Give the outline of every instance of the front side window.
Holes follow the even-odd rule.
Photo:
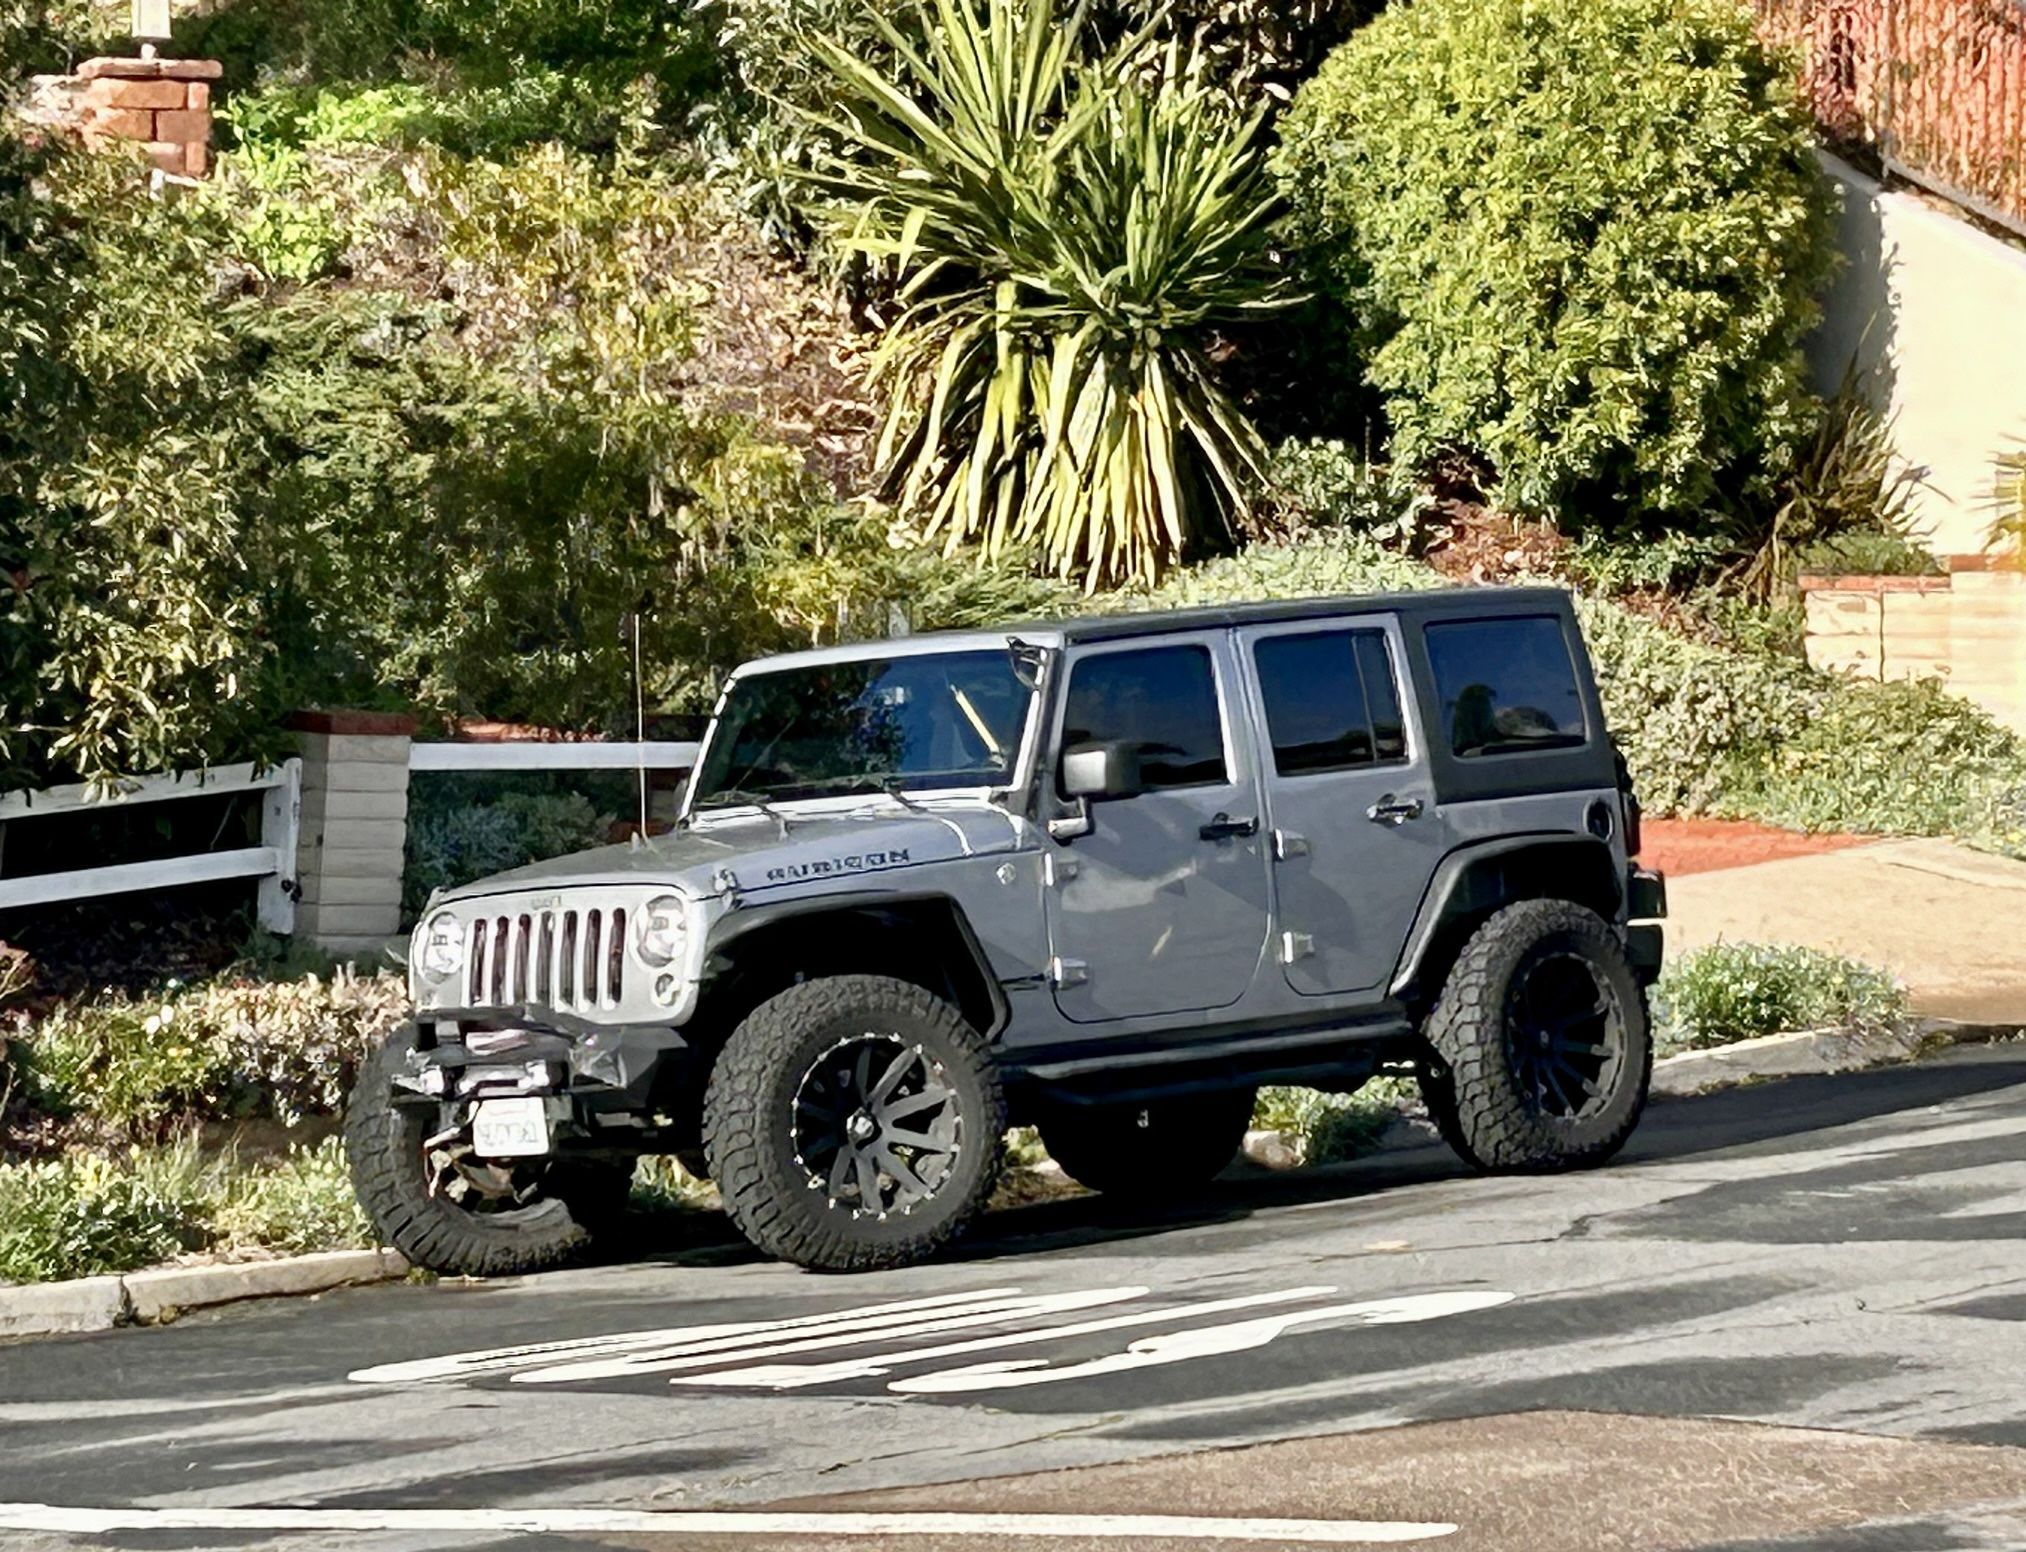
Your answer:
[[[1062,741],[1065,751],[1088,743],[1121,742],[1137,746],[1143,788],[1153,789],[1224,783],[1227,779],[1221,718],[1210,654],[1203,646],[1187,645],[1105,653],[1077,661],[1070,677]]]
[[[1451,750],[1466,758],[1581,746],[1586,740],[1586,722],[1577,675],[1560,618],[1552,615],[1429,623],[1425,629],[1425,639]]]
[[[1018,678],[1010,652],[989,650],[858,660],[750,674],[735,682],[726,697],[696,782],[695,808],[723,807],[753,800],[780,801],[864,790],[999,786],[1012,781],[1031,692]]]
[[[1265,637],[1255,644],[1254,655],[1277,773],[1284,777],[1348,769],[1405,759],[1405,742],[1399,700],[1384,633],[1374,628]]]

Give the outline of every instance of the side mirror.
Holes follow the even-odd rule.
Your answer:
[[[1124,742],[1104,742],[1078,745],[1064,752],[1061,760],[1060,789],[1066,797],[1091,801],[1117,800],[1137,796],[1143,789],[1138,746]]]

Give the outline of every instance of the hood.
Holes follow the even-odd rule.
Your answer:
[[[1006,811],[987,803],[941,804],[921,813],[881,799],[875,806],[813,813],[786,810],[787,830],[770,817],[750,812],[706,820],[640,844],[613,845],[531,864],[444,892],[446,901],[539,887],[664,882],[698,895],[722,892],[727,886],[747,894],[842,878],[878,874],[969,856],[1007,852],[1019,845],[1020,826]]]

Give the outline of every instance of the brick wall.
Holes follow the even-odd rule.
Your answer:
[[[1962,559],[1946,577],[1804,577],[1808,661],[1820,668],[1883,681],[1935,676],[2009,726],[2026,733],[2026,570]]]
[[[209,171],[212,130],[211,93],[223,70],[217,61],[153,59],[101,58],[85,62],[73,76],[37,78],[32,84],[28,107],[31,117],[77,130],[90,140],[125,140],[143,145],[154,164],[166,173],[199,178]]]

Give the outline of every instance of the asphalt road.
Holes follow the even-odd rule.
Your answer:
[[[1396,1153],[1312,1175],[1228,1180],[1155,1222],[1087,1198],[998,1212],[957,1259],[887,1275],[824,1278],[757,1261],[730,1240],[652,1250],[632,1262],[483,1285],[388,1286],[230,1309],[157,1329],[0,1347],[0,1527],[0,1547],[686,1548],[1220,1548],[1414,1541],[1447,1548],[1930,1548],[2026,1547],[2026,1045],[1966,1049],[1919,1067],[1757,1086],[1655,1107],[1618,1164],[1580,1177],[1467,1177],[1437,1150]],[[144,1511],[110,1519],[19,1508]]]

